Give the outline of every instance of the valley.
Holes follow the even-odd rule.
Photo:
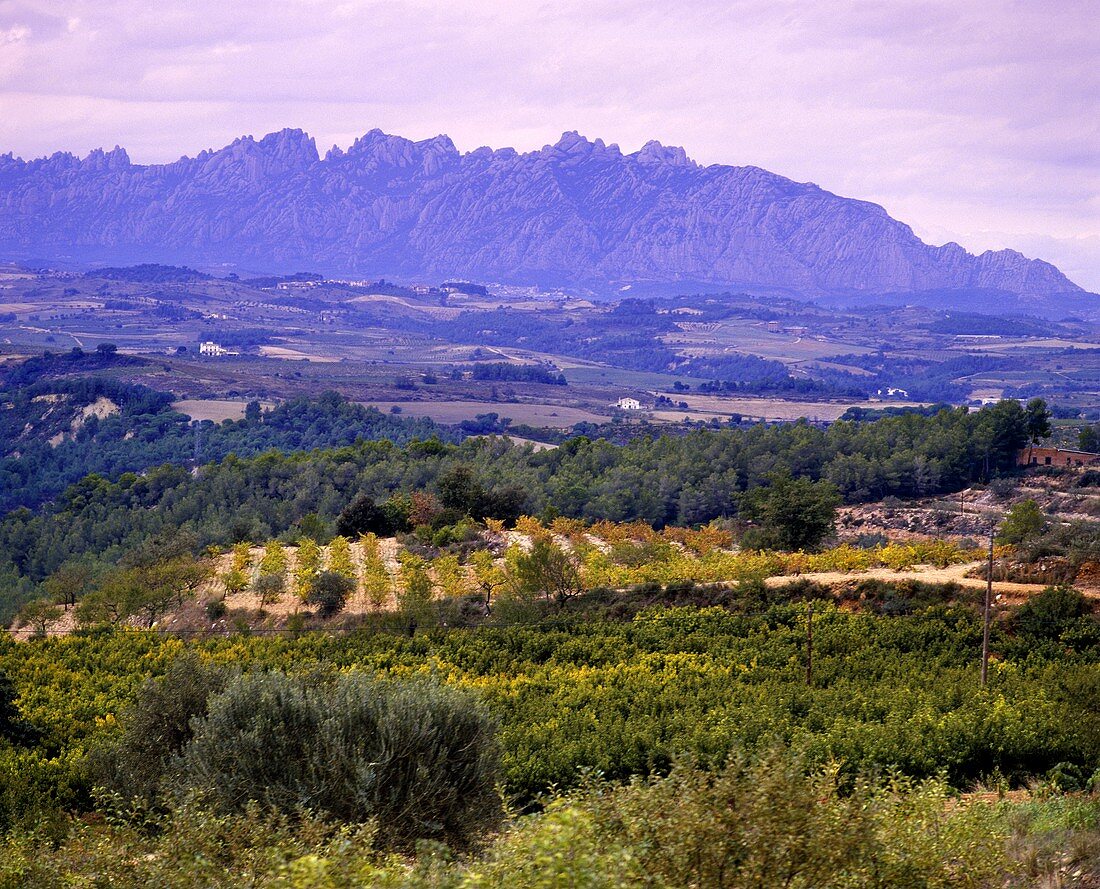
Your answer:
[[[1100,319],[995,316],[911,305],[827,307],[817,302],[722,293],[611,302],[503,285],[400,285],[384,282],[350,284],[302,275],[244,281],[156,266],[85,274],[7,270],[0,316],[0,357],[10,359],[44,350],[61,353],[110,345],[143,361],[119,373],[120,378],[172,392],[182,401],[231,399],[274,401],[334,390],[354,400],[454,424],[490,412],[523,426],[567,430],[582,422],[679,426],[755,419],[833,421],[851,409],[918,408],[936,403],[981,404],[1006,396],[1053,398],[1066,416],[1100,416]],[[567,385],[546,385],[531,368],[563,375]],[[625,412],[614,407],[621,398],[635,398],[643,409]],[[216,343],[217,355],[198,355],[202,342]]]

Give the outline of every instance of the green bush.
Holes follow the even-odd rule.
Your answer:
[[[1026,601],[1017,611],[1013,618],[1014,629],[1023,635],[1037,639],[1056,640],[1081,617],[1089,612],[1089,604],[1081,592],[1066,586],[1054,586],[1046,589]]]
[[[209,698],[224,687],[230,676],[228,669],[203,664],[194,652],[187,652],[173,660],[162,678],[148,681],[141,687],[134,702],[121,714],[120,731],[93,748],[87,759],[88,776],[92,784],[120,797],[124,800],[148,806],[159,802],[171,760],[180,753],[192,737],[192,719],[206,715]]]
[[[1025,499],[1015,505],[1010,509],[1001,526],[997,539],[999,543],[1008,544],[1018,544],[1041,534],[1046,526],[1045,518],[1036,501],[1032,499]]]
[[[306,603],[317,607],[319,612],[323,616],[331,616],[343,610],[349,597],[355,588],[355,582],[347,576],[338,572],[329,570],[320,573],[311,583]]]
[[[678,761],[666,778],[636,779],[624,787],[593,781],[574,796],[555,800],[544,814],[525,819],[495,842],[482,860],[469,864],[465,878],[444,885],[498,887],[702,887],[709,889],[770,889],[777,886],[846,889],[853,887],[971,887],[1000,885],[1023,868],[1006,852],[1012,825],[996,806],[949,801],[945,786],[937,781],[915,784],[898,780],[881,784],[861,779],[845,787],[835,767],[813,772],[797,757],[777,750],[758,759],[737,756],[716,771],[703,770],[690,761]]]
[[[500,804],[495,787],[500,775],[494,722],[470,695],[426,681],[386,682],[356,672],[319,684],[276,672],[239,678],[210,703],[208,716],[196,725],[195,737],[180,759],[180,786],[221,812],[240,812],[251,800],[283,814],[306,810],[354,823],[377,820],[380,838],[399,847],[425,837],[462,845],[470,843],[499,819]]]

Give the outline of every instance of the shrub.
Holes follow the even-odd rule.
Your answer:
[[[19,745],[29,745],[34,743],[40,738],[41,732],[24,719],[16,703],[18,696],[14,685],[5,672],[0,671],[0,740]]]
[[[634,853],[628,860],[638,885],[727,887],[736,889],[777,886],[833,887],[987,885],[1003,873],[1006,827],[988,806],[959,804],[946,814],[947,789],[937,781],[919,784],[902,781],[881,788],[862,778],[845,788],[837,767],[811,771],[797,756],[773,751],[756,760],[737,755],[716,771],[703,770],[689,760],[676,763],[667,778],[635,779],[625,787],[590,786],[581,796],[581,807],[592,818],[592,849],[624,848]],[[966,883],[956,881],[957,868],[963,860]]]
[[[494,722],[469,695],[428,681],[392,682],[353,673],[319,685],[277,673],[239,678],[211,702],[207,717],[197,724],[194,739],[180,759],[181,787],[222,812],[243,812],[250,800],[287,815],[306,810],[358,824],[375,818],[383,841],[402,847],[428,837],[466,846],[498,820],[501,806],[494,787],[500,773]]]
[[[1027,600],[1016,612],[1013,622],[1014,628],[1021,634],[1039,639],[1057,639],[1079,618],[1088,613],[1088,603],[1084,596],[1077,590],[1064,586],[1054,586],[1046,589]]]
[[[1044,516],[1035,500],[1031,499],[1025,499],[1011,508],[1003,522],[997,538],[998,543],[1018,544],[1041,533],[1046,525]]]
[[[309,591],[306,597],[306,603],[317,607],[320,614],[324,616],[331,616],[343,610],[349,596],[353,592],[355,585],[353,581],[345,575],[334,571],[324,571],[315,577],[310,584]]]
[[[157,802],[162,790],[171,759],[181,752],[192,736],[191,719],[205,714],[210,696],[224,687],[229,675],[227,669],[203,664],[194,653],[187,653],[173,660],[163,677],[145,682],[133,703],[121,715],[121,731],[90,753],[87,761],[88,775],[92,783],[126,799],[139,801],[147,805]]]

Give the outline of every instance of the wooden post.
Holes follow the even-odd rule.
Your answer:
[[[987,685],[988,671],[990,629],[993,577],[994,525],[991,521],[989,532],[987,582],[983,613],[983,632],[981,670],[981,687],[983,688]]]
[[[808,603],[807,616],[806,671],[806,682],[807,686],[812,686],[813,664],[813,631],[812,627],[813,607],[812,602]]]

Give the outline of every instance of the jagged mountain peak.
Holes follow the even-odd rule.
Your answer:
[[[1007,250],[971,255],[958,245],[929,246],[877,204],[840,197],[810,183],[799,183],[754,166],[699,165],[682,149],[651,140],[633,154],[571,130],[536,152],[481,147],[462,155],[446,134],[416,141],[371,128],[345,151],[336,145],[321,158],[311,135],[289,128],[160,166],[133,165],[123,149],[93,152],[83,159],[63,153],[32,162],[0,155],[0,249],[14,255],[63,253],[113,261],[236,262],[386,275],[435,276],[526,282],[689,281],[802,293],[883,292],[982,287],[1042,295],[1081,291],[1052,265]]]
[[[664,164],[672,166],[691,167],[698,167],[697,163],[689,158],[684,148],[676,146],[665,146],[657,140],[649,140],[634,156],[639,162],[645,164]]]

